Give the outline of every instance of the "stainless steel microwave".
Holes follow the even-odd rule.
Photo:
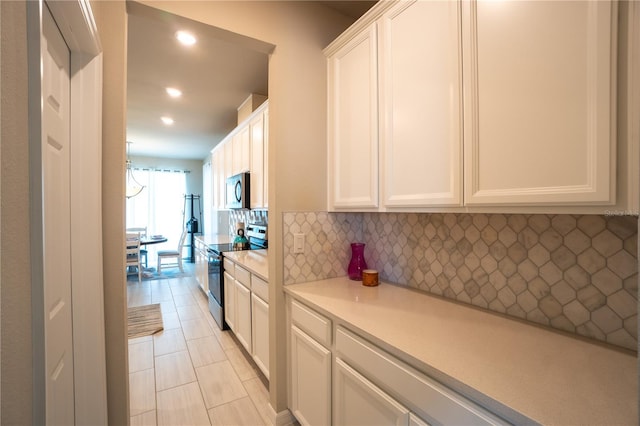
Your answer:
[[[231,209],[250,209],[250,173],[242,173],[230,177],[226,179],[226,208]]]

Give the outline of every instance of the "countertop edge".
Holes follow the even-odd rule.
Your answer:
[[[366,328],[336,315],[331,309],[314,302],[310,296],[305,294],[305,290],[316,286],[335,282],[344,278],[340,277],[331,279],[298,284],[292,284],[284,286],[285,293],[296,299],[301,301],[334,321],[338,325],[345,325],[377,346],[455,391],[508,421],[518,424],[536,424],[548,422],[549,418],[534,419],[523,413],[516,407],[512,407],[488,395],[484,392],[441,370],[393,345]],[[557,334],[571,340],[573,336],[566,336],[562,333],[557,333],[535,325],[509,318],[483,310],[457,303],[396,284],[381,283],[381,285],[415,292],[419,296],[438,300],[442,302],[457,306],[462,309],[480,312],[497,318],[506,324],[511,322],[541,330],[545,333]],[[603,348],[612,352],[612,358],[616,352],[622,355],[635,356],[628,351],[619,351],[609,348]],[[577,344],[583,339],[575,339]],[[586,342],[591,345],[595,343]]]
[[[243,267],[253,274],[265,281],[269,283],[268,270],[268,262],[267,258],[268,254],[268,249],[263,249],[259,250],[247,250],[239,251],[223,252],[223,257],[227,258],[233,262]],[[248,262],[246,258],[250,256],[262,256],[267,265],[258,265],[254,262]]]
[[[338,317],[321,306],[311,301],[295,291],[295,289],[289,289],[285,285],[285,293],[331,319],[337,326],[344,326],[369,342],[450,389],[486,409],[495,415],[512,424],[523,425],[540,425],[540,424],[515,410],[473,388],[457,379],[437,369],[417,358],[392,345],[366,330],[350,322]]]

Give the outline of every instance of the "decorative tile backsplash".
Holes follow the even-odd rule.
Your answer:
[[[357,214],[316,212],[314,213],[284,213],[283,221],[284,237],[284,285],[347,275],[347,266],[351,257],[350,242],[362,241],[363,237],[362,216]],[[295,233],[305,233],[306,249],[304,254],[293,254],[293,237]]]
[[[345,275],[350,256],[350,242],[361,241],[366,243],[365,256],[369,267],[378,269],[382,280],[408,286],[426,292],[630,349],[637,350],[637,241],[638,218],[633,216],[486,214],[342,213],[284,213],[285,285]],[[292,255],[293,233],[304,232],[307,242],[306,254]]]
[[[229,210],[229,231],[230,235],[235,235],[236,225],[237,222],[243,222],[246,226],[251,223],[268,223],[268,212],[261,210]]]

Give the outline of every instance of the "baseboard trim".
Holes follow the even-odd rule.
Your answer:
[[[286,409],[278,413],[272,408],[270,404],[269,404],[271,419],[274,426],[286,426],[293,425],[297,424],[297,420],[290,411],[291,410]]]

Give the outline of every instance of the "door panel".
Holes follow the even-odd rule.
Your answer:
[[[43,206],[45,329],[46,407],[46,424],[74,424],[74,387],[71,290],[70,195],[70,52],[46,6],[43,11],[42,66],[43,126],[42,130]]]
[[[461,193],[461,149],[462,143],[460,14],[458,2],[399,2],[383,16],[380,34],[380,53],[381,143],[384,167],[381,168],[385,207],[459,206],[462,202]]]
[[[294,325],[291,325],[291,367],[292,405],[291,409],[297,420],[304,425],[329,425],[331,417],[331,352],[325,348]]]
[[[597,204],[604,205],[615,202],[615,100],[615,84],[616,4],[610,1],[582,2],[464,2],[466,20],[464,37],[465,49],[465,113],[464,154],[465,204],[544,205]]]
[[[360,425],[364,426],[383,425],[409,425],[409,411],[404,407],[365,378],[344,362],[339,357],[335,359],[334,393],[334,424],[341,425]]]

